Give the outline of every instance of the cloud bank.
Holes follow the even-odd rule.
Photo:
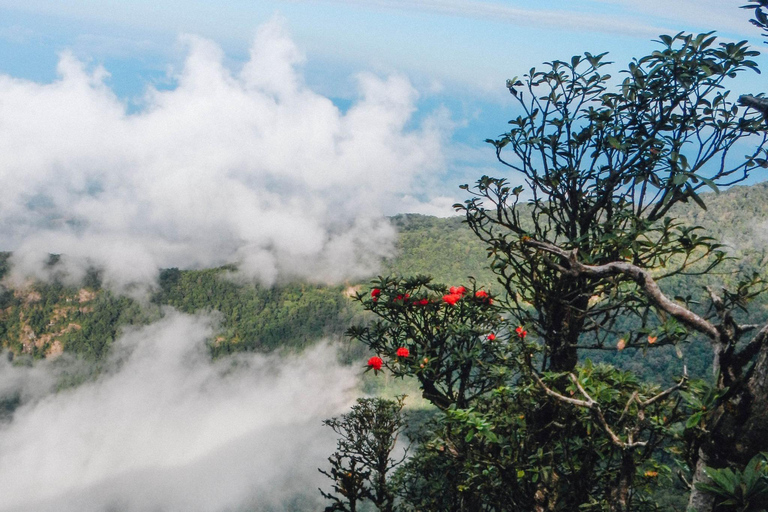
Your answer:
[[[326,484],[316,468],[324,466],[336,443],[330,430],[321,425],[321,420],[345,412],[354,390],[356,370],[338,366],[333,349],[323,344],[302,355],[285,358],[250,354],[211,363],[203,341],[212,334],[211,319],[169,312],[162,321],[125,335],[115,344],[109,369],[95,381],[50,395],[34,377],[53,373],[38,369],[13,368],[4,361],[0,373],[0,390],[7,392],[16,386],[25,403],[15,411],[12,421],[0,424],[0,512],[100,512],[105,510],[178,512],[248,510],[282,510],[298,499],[305,499],[299,509],[319,509],[317,486]]]
[[[45,85],[0,75],[0,250],[13,250],[17,274],[43,276],[48,253],[62,253],[71,276],[78,278],[90,264],[104,267],[106,282],[117,287],[153,280],[159,267],[208,267],[237,261],[244,273],[270,284],[281,276],[331,281],[360,277],[375,270],[380,258],[391,253],[394,233],[380,215],[394,212],[405,197],[410,202],[421,181],[442,170],[443,124],[436,117],[414,122],[416,91],[403,76],[378,77],[367,73],[358,75],[359,99],[343,113],[331,100],[308,89],[299,70],[303,57],[278,19],[260,27],[247,62],[236,72],[224,65],[224,53],[212,42],[191,36],[183,37],[189,53],[172,90],[148,89],[141,111],[130,113],[105,83],[108,73],[102,68],[91,69],[68,53],[61,54],[57,81]]]

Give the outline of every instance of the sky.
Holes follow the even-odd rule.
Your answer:
[[[411,193],[423,202],[444,195],[458,196],[455,186],[478,177],[478,171],[494,168],[494,154],[482,141],[503,132],[512,106],[504,81],[548,60],[567,58],[576,53],[609,51],[616,62],[624,63],[655,48],[651,40],[663,33],[717,31],[722,37],[734,40],[746,39],[761,47],[760,31],[747,22],[751,12],[738,8],[744,0],[645,0],[641,2],[624,0],[512,1],[440,0],[299,0],[287,1],[237,0],[215,3],[191,0],[156,2],[145,0],[75,0],[54,3],[47,0],[0,0],[0,74],[45,83],[57,80],[57,61],[65,50],[90,67],[102,65],[109,75],[104,82],[131,111],[142,109],[147,87],[172,88],[178,85],[177,74],[189,49],[185,37],[192,35],[210,40],[223,50],[225,65],[235,70],[246,62],[259,26],[279,16],[301,55],[300,73],[308,86],[344,109],[359,96],[355,77],[362,72],[405,76],[418,92],[414,120],[422,119],[441,107],[447,109],[450,121],[443,121],[447,142],[442,149],[447,160],[439,171],[437,183],[429,183]],[[449,200],[430,205],[392,204],[390,210],[420,210],[431,213],[446,212]]]
[[[381,217],[398,213],[453,215],[452,204],[465,200],[458,187],[482,176],[504,174],[486,140],[503,133],[515,109],[504,81],[544,62],[585,52],[608,52],[618,64],[652,51],[658,33],[717,31],[726,40],[746,39],[762,47],[760,33],[738,1],[572,0],[566,2],[425,0],[293,1],[233,0],[228,2],[123,0],[0,0],[0,250],[14,251],[16,278],[46,277],[48,253],[61,253],[73,281],[93,265],[105,268],[107,284],[118,290],[154,278],[159,267],[197,268],[237,262],[244,274],[270,284],[284,276],[332,283],[375,273],[378,260],[391,254],[395,235]],[[761,91],[763,80],[757,75],[735,81],[736,93]]]
[[[13,251],[12,274],[3,284],[24,285],[30,277],[77,282],[91,266],[103,270],[104,285],[116,292],[141,296],[153,286],[160,267],[202,268],[236,262],[242,277],[268,285],[295,278],[324,283],[357,282],[375,274],[382,259],[393,255],[397,235],[384,216],[407,212],[447,216],[462,197],[458,185],[503,172],[485,140],[503,133],[515,110],[504,81],[546,61],[607,51],[618,64],[654,50],[652,39],[663,33],[718,31],[725,40],[748,40],[760,48],[764,43],[738,0],[570,0],[561,2],[441,0],[278,1],[126,0],[0,0],[0,251]],[[282,358],[252,353],[212,362],[204,348],[218,325],[215,315],[185,315],[168,309],[160,322],[122,333],[97,379],[56,393],[58,379],[85,370],[67,356],[26,366],[12,365],[0,356],[0,397],[18,396],[21,405],[0,423],[0,512],[137,510],[189,511],[278,510],[302,488],[316,501],[323,467],[335,441],[320,420],[345,412],[358,391],[360,368],[339,366],[334,347],[322,343],[303,354]],[[768,90],[761,75],[735,81],[735,93]],[[51,252],[63,255],[57,267],[47,265]]]

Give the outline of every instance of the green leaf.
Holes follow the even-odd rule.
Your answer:
[[[715,183],[710,179],[697,175],[698,179],[699,179],[713,190],[714,192],[719,193],[719,189]]]
[[[705,203],[693,189],[689,184],[686,184],[686,189],[689,195],[689,197],[693,199],[703,210],[707,210],[707,207]]]
[[[694,427],[700,423],[703,412],[698,412],[689,417],[689,418],[686,422],[686,428],[689,429]]]

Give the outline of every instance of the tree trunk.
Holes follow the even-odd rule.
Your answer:
[[[589,293],[584,293],[584,284],[571,277],[564,277],[556,290],[549,299],[550,302],[546,308],[547,316],[545,320],[547,331],[545,335],[545,341],[549,358],[549,370],[557,372],[569,372],[573,370],[578,362],[577,344],[584,327],[584,312],[587,308]]]
[[[696,483],[709,482],[703,470],[706,465],[715,468],[733,467],[742,469],[751,458],[760,452],[768,450],[768,345],[764,345],[758,353],[754,367],[746,376],[746,381],[732,383],[730,389],[731,396],[714,410],[708,427],[709,434],[701,445],[693,481],[693,486],[688,507],[694,507],[697,512],[711,512],[714,506],[712,498],[707,494],[695,488]],[[721,366],[722,373],[730,369]]]
[[[611,491],[610,496],[611,500],[610,507],[610,512],[629,512],[629,502],[630,490],[633,480],[636,467],[632,450],[626,450],[622,452],[620,471],[615,486]]]
[[[703,450],[699,450],[695,471],[693,478],[693,487],[689,498],[688,509],[689,512],[711,512],[714,508],[714,499],[712,495],[696,488],[696,483],[707,483],[710,481],[704,472],[704,467],[708,464],[709,460]]]

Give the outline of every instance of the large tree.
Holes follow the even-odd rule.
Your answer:
[[[671,216],[674,206],[690,201],[706,209],[705,189],[715,191],[744,181],[756,168],[765,167],[765,128],[761,111],[735,105],[724,85],[741,72],[758,69],[745,42],[718,43],[712,34],[660,36],[660,49],[632,63],[617,77],[608,76],[605,54],[576,56],[568,61],[554,61],[506,84],[519,105],[510,130],[491,142],[511,178],[482,177],[473,187],[463,186],[473,197],[456,207],[465,214],[468,225],[487,246],[491,266],[505,292],[493,298],[484,290],[448,289],[424,279],[380,279],[371,294],[357,297],[381,320],[350,333],[374,349],[393,373],[416,376],[426,398],[445,411],[432,443],[424,443],[409,464],[412,471],[402,486],[428,493],[424,475],[448,479],[441,494],[415,500],[419,509],[508,510],[635,510],[644,505],[640,490],[656,474],[656,449],[676,440],[675,424],[685,415],[690,466],[695,469],[690,504],[700,512],[713,510],[713,495],[697,484],[710,482],[704,468],[743,467],[751,457],[768,446],[768,326],[739,325],[732,313],[760,289],[760,280],[748,276],[731,291],[707,291],[708,307],[696,306],[695,297],[671,297],[662,291],[664,281],[674,276],[710,274],[726,258],[721,246],[696,227],[681,224]],[[603,366],[579,365],[580,354],[595,350],[659,347],[706,339],[712,346],[717,377],[712,391],[699,397],[683,378],[663,389],[646,385],[626,374]],[[397,348],[408,348],[409,358],[396,357]],[[678,391],[687,388],[688,410]]]

